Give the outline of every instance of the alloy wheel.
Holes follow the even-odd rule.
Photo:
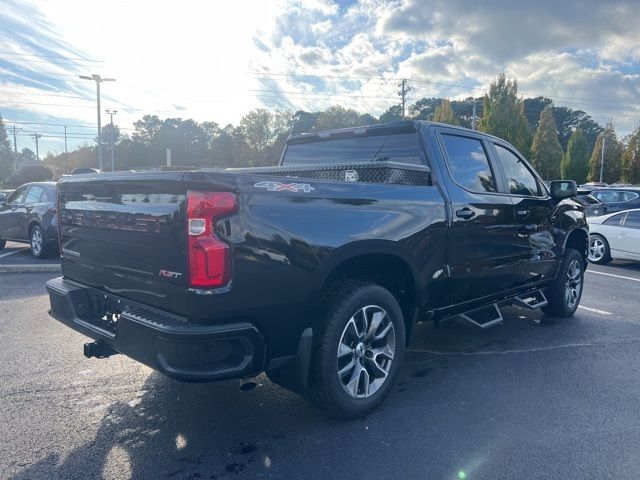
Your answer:
[[[369,305],[358,310],[349,320],[342,333],[337,352],[338,376],[343,389],[351,398],[368,398],[377,392],[387,379],[394,357],[396,346],[396,338],[394,326],[391,318],[383,308],[376,305]]]
[[[42,234],[39,228],[35,227],[33,230],[31,236],[31,248],[32,252],[35,256],[39,256],[42,250],[43,242]]]
[[[603,240],[597,237],[592,237],[589,242],[588,255],[588,259],[591,261],[600,261],[604,257],[606,248]]]
[[[582,267],[580,261],[576,260],[572,260],[567,271],[565,294],[565,299],[567,306],[570,310],[574,308],[579,300],[582,287]]]

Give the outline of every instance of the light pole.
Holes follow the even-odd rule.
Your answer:
[[[98,138],[98,169],[102,170],[102,145],[101,122],[100,95],[100,83],[105,82],[116,81],[112,78],[103,78],[97,74],[93,74],[90,76],[80,75],[79,78],[85,80],[90,80],[95,81],[96,85],[97,107]]]
[[[110,116],[110,141],[111,163],[111,171],[114,171],[114,161],[115,163],[114,154],[114,129],[113,116],[119,112],[116,110],[105,109],[106,113]]]

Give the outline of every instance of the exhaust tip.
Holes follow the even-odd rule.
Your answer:
[[[240,390],[244,392],[252,390],[256,388],[257,387],[257,383],[255,379],[249,379],[245,380],[241,380],[240,383]]]

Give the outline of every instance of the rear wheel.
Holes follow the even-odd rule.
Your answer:
[[[350,281],[335,284],[324,297],[319,321],[320,325],[313,350],[309,391],[310,398],[331,415],[342,418],[357,418],[370,413],[381,403],[391,390],[404,355],[405,345],[405,327],[402,311],[393,295],[381,286],[369,283]]]
[[[582,295],[584,278],[584,262],[583,258],[577,250],[567,248],[565,252],[564,260],[557,278],[547,289],[547,294],[548,304],[541,310],[546,314],[558,317],[567,317],[573,315],[578,307]]]
[[[33,256],[37,258],[45,258],[49,253],[50,248],[47,245],[41,228],[39,225],[35,225],[31,228],[30,235],[30,249]]]
[[[608,243],[606,239],[602,236],[598,234],[591,234],[589,238],[588,259],[591,262],[597,264],[604,264],[609,263],[612,259],[610,253],[610,248]]]

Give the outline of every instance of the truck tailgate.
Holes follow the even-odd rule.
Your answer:
[[[183,313],[186,309],[187,286],[186,269],[185,201],[186,189],[182,181],[183,172],[160,172],[147,174],[106,174],[66,177],[59,185],[59,215],[63,273],[66,277],[103,290],[175,313]]]

